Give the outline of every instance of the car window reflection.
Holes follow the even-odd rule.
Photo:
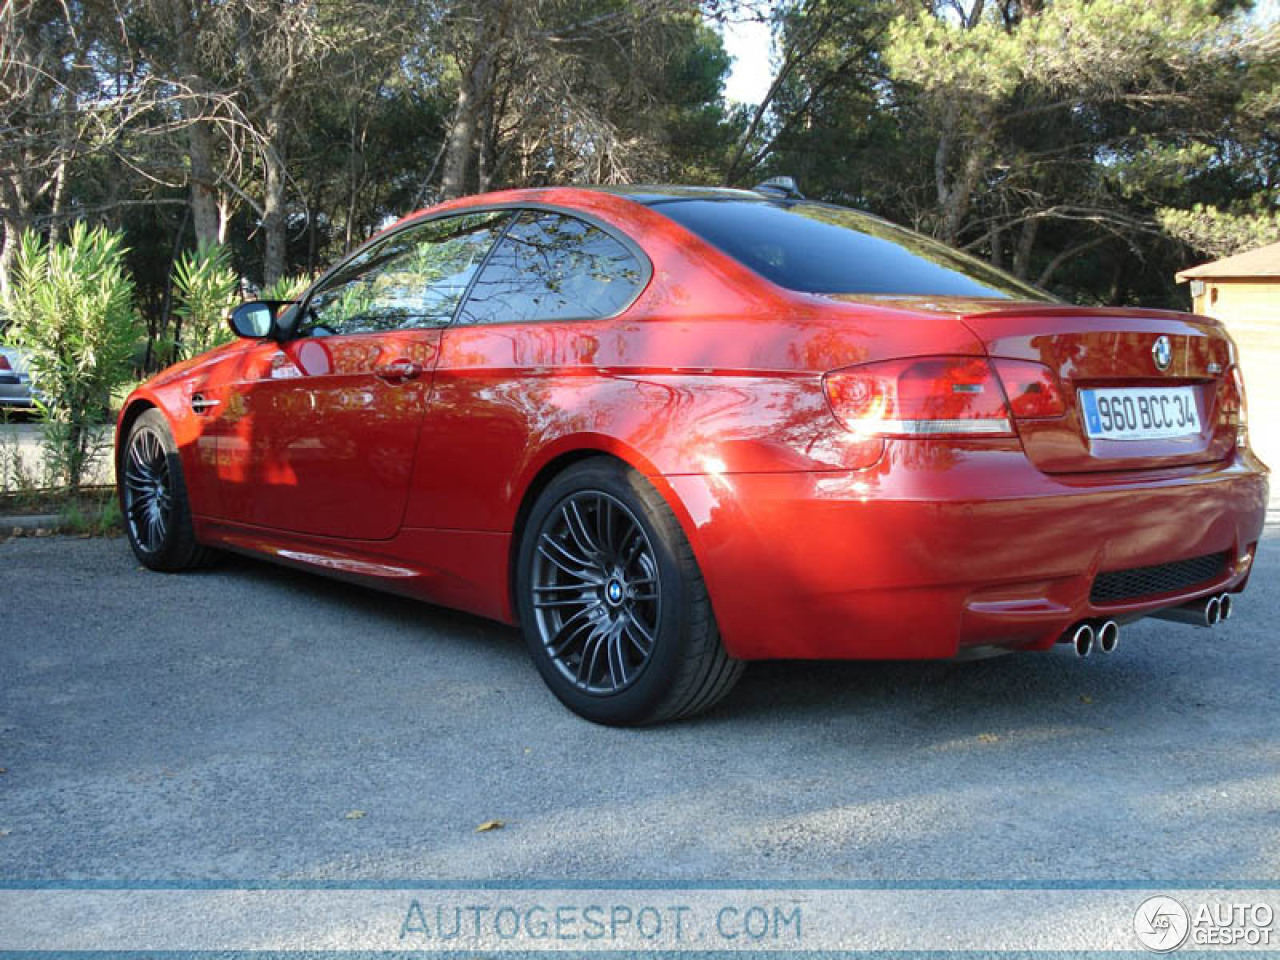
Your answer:
[[[396,233],[353,259],[311,299],[300,334],[314,336],[377,332],[439,326],[449,323],[467,286],[510,214],[499,212],[446,218]]]
[[[728,200],[672,200],[653,204],[653,208],[701,237],[759,275],[787,289],[820,294],[993,298],[1042,301],[1053,300],[1048,294],[980,260],[928,238],[865,213],[814,202],[780,202],[736,199]]]
[[[524,212],[494,250],[465,304],[459,322],[475,324],[600,318],[614,315],[626,306],[644,283],[644,272],[636,257],[621,243],[598,228],[579,219],[557,214]]]

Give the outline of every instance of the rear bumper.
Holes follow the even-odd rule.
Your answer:
[[[2,378],[0,382],[0,407],[34,407],[34,401],[29,382],[24,381],[12,382],[3,382],[12,378]]]
[[[875,468],[857,472],[677,476],[666,478],[681,504],[727,648],[740,658],[900,659],[952,657],[966,647],[992,644],[1015,648],[1047,648],[1069,624],[1088,617],[1131,618],[1214,592],[1244,589],[1266,513],[1267,470],[1247,452],[1226,463],[1154,473],[1053,477],[1037,471],[1016,448],[936,449],[924,457],[920,442],[898,441]],[[1158,565],[1214,553],[1228,554],[1220,576],[1185,588],[1095,606],[1089,596],[1098,573]]]

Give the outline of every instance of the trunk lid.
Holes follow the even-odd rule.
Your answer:
[[[1216,321],[1183,313],[1144,309],[1090,308],[1055,304],[973,301],[952,305],[952,312],[979,338],[990,357],[1035,361],[1049,367],[1060,381],[1066,413],[1057,419],[1018,419],[1017,428],[1028,457],[1041,470],[1052,473],[1154,469],[1222,460],[1230,454],[1237,441],[1231,395],[1235,392],[1230,370],[1235,358],[1231,340]],[[1088,436],[1082,390],[1127,388],[1190,387],[1197,407],[1200,431],[1191,435],[1135,440],[1104,439]],[[1171,356],[1163,371],[1156,362],[1154,347],[1159,337],[1167,338]]]

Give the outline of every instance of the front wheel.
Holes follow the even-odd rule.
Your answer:
[[[166,420],[159,410],[149,408],[134,421],[118,464],[121,509],[129,543],[139,561],[150,569],[172,572],[204,565],[210,557],[210,551],[198,543],[195,537],[179,454]]]
[[[542,677],[561,702],[588,720],[611,725],[642,725],[691,716],[722,700],[740,676],[744,665],[728,656],[721,643],[706,587],[688,542],[669,507],[641,475],[616,460],[601,457],[583,461],[556,477],[538,498],[527,520],[518,558],[516,584],[519,613],[527,645]]]

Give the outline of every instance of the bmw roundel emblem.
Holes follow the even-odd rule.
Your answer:
[[[1159,371],[1167,370],[1171,363],[1172,359],[1172,349],[1170,341],[1167,336],[1161,336],[1156,339],[1152,348],[1152,354],[1155,365]]]
[[[606,586],[606,598],[612,604],[620,604],[624,598],[624,590],[622,584],[616,579],[611,579]]]

